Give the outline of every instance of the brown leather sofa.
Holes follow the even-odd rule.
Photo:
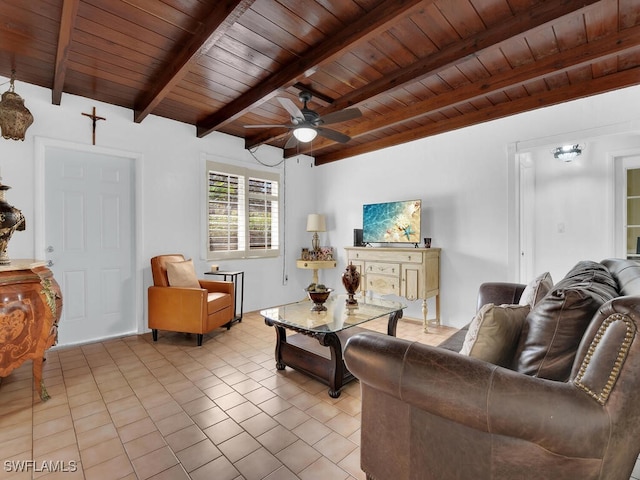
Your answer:
[[[347,342],[344,359],[349,369],[361,381],[362,399],[361,465],[368,478],[377,480],[430,479],[508,480],[521,479],[628,480],[640,451],[640,342],[637,337],[637,327],[640,320],[640,266],[632,261],[612,259],[601,262],[602,269],[567,276],[533,307],[527,315],[510,369],[439,347],[433,347],[371,332],[354,336]],[[576,349],[563,359],[569,367],[564,380],[551,380],[538,374],[528,375],[518,371],[531,353],[526,348],[542,348],[539,326],[549,314],[555,301],[556,307],[551,341],[567,335],[566,326],[576,331]],[[517,302],[524,286],[515,284],[486,284],[480,289],[480,302]],[[608,275],[615,286],[615,298],[606,300],[611,281],[601,279]],[[560,375],[557,361],[550,361],[552,376]],[[541,357],[546,363],[553,353],[548,350]],[[537,339],[535,346],[523,337]]]
[[[148,325],[152,330],[153,340],[157,342],[158,330],[191,333],[197,335],[197,345],[201,347],[203,340],[203,335],[217,328],[225,325],[230,329],[233,316],[234,287],[232,282],[194,279],[195,284],[191,287],[182,287],[170,286],[167,265],[171,263],[180,263],[185,262],[184,256],[180,254],[155,256],[151,260],[151,268],[154,285],[148,288]]]

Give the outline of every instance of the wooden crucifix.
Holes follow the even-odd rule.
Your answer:
[[[82,115],[86,116],[92,119],[92,139],[93,145],[95,145],[96,137],[96,125],[98,120],[106,120],[106,118],[105,117],[101,117],[96,115],[96,107],[93,107],[92,114],[86,113],[83,112]]]

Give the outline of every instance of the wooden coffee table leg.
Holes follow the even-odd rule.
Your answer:
[[[331,332],[318,337],[318,339],[321,345],[329,347],[331,352],[331,356],[332,370],[328,378],[329,388],[328,393],[331,398],[338,398],[340,395],[340,391],[342,387],[344,378],[344,367],[341,342],[339,338],[335,333]]]
[[[387,332],[389,336],[396,336],[396,330],[397,324],[400,318],[402,318],[403,314],[403,310],[398,310],[394,312],[393,312],[389,315],[388,328],[388,332]]]
[[[274,325],[275,327],[277,337],[275,353],[276,366],[277,370],[285,370],[286,366],[282,359],[282,344],[286,342],[286,331],[284,327],[278,325]]]

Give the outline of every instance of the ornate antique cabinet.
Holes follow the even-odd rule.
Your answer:
[[[364,293],[370,291],[383,295],[390,294],[406,298],[411,301],[422,299],[422,308],[424,327],[424,332],[428,331],[428,315],[427,298],[435,297],[436,309],[434,321],[440,326],[440,272],[439,268],[441,248],[346,247],[347,255],[347,263],[351,263],[359,270],[361,275],[360,290]]]
[[[45,351],[56,343],[58,323],[62,308],[62,298],[59,286],[50,270],[46,267],[44,261],[26,260],[12,260],[11,264],[0,266],[0,377],[5,377],[27,360],[32,359],[34,383],[43,401],[49,398],[42,377],[42,370]]]

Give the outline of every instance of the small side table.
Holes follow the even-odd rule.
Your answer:
[[[320,269],[335,268],[338,263],[334,260],[297,260],[296,264],[297,268],[306,269],[313,269],[313,283],[318,284],[318,270]]]
[[[234,284],[234,317],[231,322],[241,322],[243,317],[244,284],[244,271],[216,271],[214,272],[205,272],[206,275],[214,275],[223,276],[223,280],[226,281],[231,280]],[[240,301],[238,305],[238,287],[240,284]],[[239,316],[238,313],[238,307],[239,305]]]

